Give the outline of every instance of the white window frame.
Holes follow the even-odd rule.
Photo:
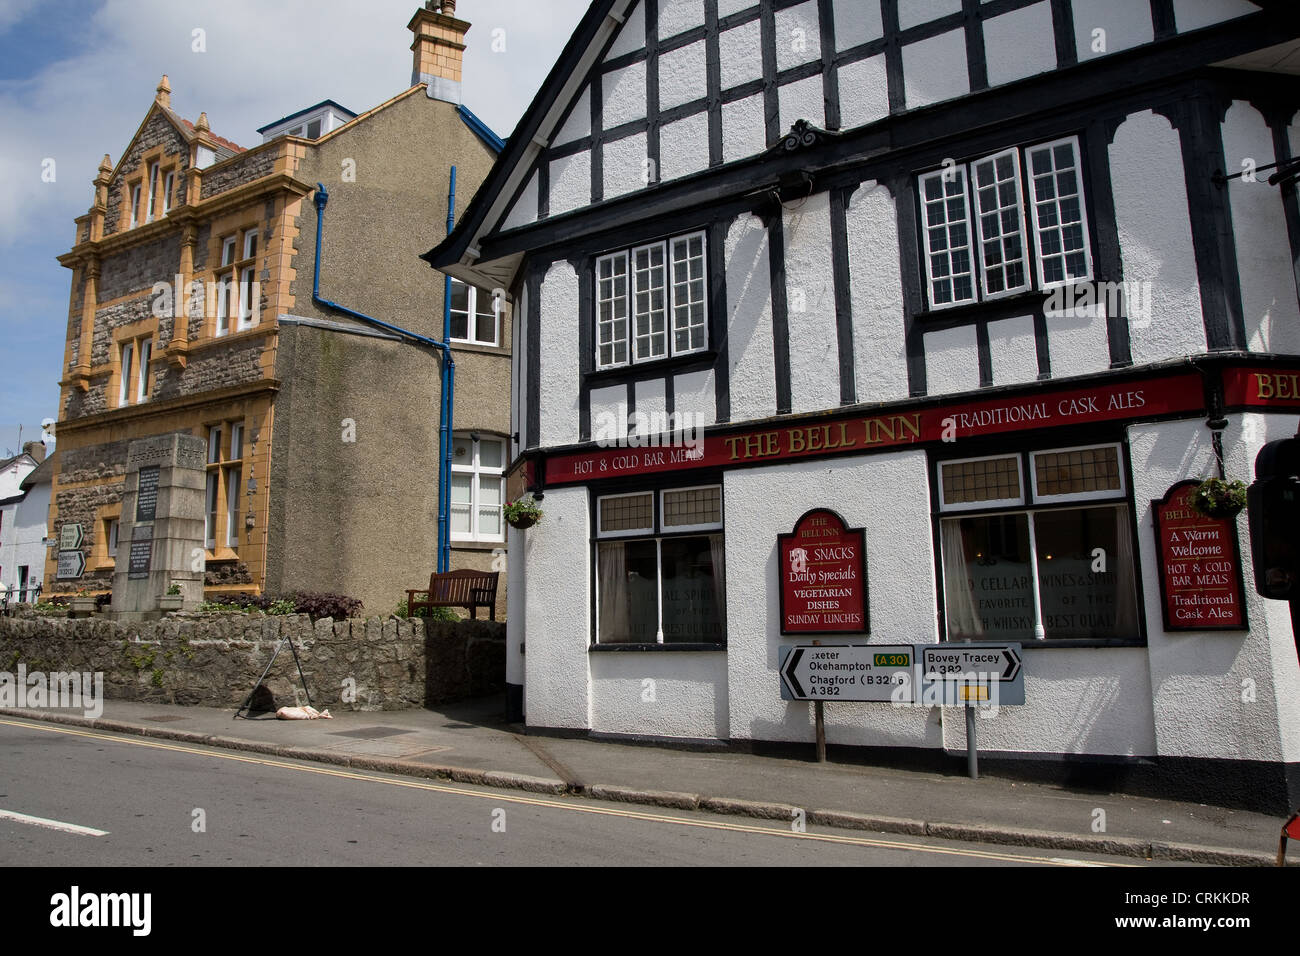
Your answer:
[[[121,342],[120,349],[119,374],[120,378],[119,387],[119,407],[130,404],[129,400],[133,391],[132,382],[132,374],[135,348],[133,341]]]
[[[673,534],[700,531],[719,531],[724,528],[725,516],[723,509],[723,498],[721,485],[714,483],[691,486],[660,489],[658,496],[659,506],[658,515],[660,532],[664,534]],[[718,522],[711,522],[699,524],[669,526],[666,521],[666,496],[670,494],[716,488],[719,492],[719,506],[720,518]]]
[[[136,394],[136,403],[145,403],[149,397],[148,385],[149,381],[149,369],[152,356],[152,339],[141,339],[139,349]]]
[[[629,254],[629,277],[631,293],[628,310],[630,353],[634,361],[653,361],[668,358],[672,333],[669,284],[670,280],[669,250],[667,242],[662,241],[634,247]],[[638,268],[638,257],[643,253],[652,256],[657,251],[661,257],[658,268],[662,280],[659,289],[663,300],[660,312],[661,329],[656,333],[653,327],[654,308],[650,305],[644,314],[650,324],[648,333],[643,336],[638,332],[637,324],[640,313],[637,305],[640,294],[652,295],[655,290],[652,280],[647,288],[642,289],[640,277],[643,270]],[[649,354],[640,356],[640,346],[642,341],[648,342]],[[652,275],[656,267],[651,265],[644,271]]]
[[[260,296],[255,277],[255,266],[243,266],[238,272],[238,310],[237,331],[244,331],[250,329],[256,325],[259,317],[260,309]]]
[[[470,499],[469,506],[470,532],[450,532],[451,541],[482,542],[501,542],[506,540],[504,509],[505,502],[505,466],[508,454],[507,439],[496,435],[485,435],[474,441],[469,433],[453,433],[453,442],[466,441],[471,445],[471,463],[465,464],[451,463],[452,474],[470,475]],[[481,505],[481,485],[486,480],[497,480],[499,487],[500,533],[495,535],[482,533],[480,529],[480,508],[489,506]],[[501,466],[497,468],[485,468],[481,465],[480,444],[485,441],[492,441],[501,447]]]
[[[239,517],[240,510],[239,502],[242,480],[242,468],[238,467],[221,469],[225,480],[227,497],[226,508],[227,515],[226,528],[226,547],[233,551],[238,549]]]
[[[251,229],[244,232],[243,243],[243,259],[251,259],[255,257],[258,234],[257,229]]]
[[[219,464],[222,460],[221,448],[223,431],[222,426],[218,424],[209,427],[208,446],[208,455],[206,464]]]
[[[130,228],[136,228],[139,224],[140,201],[142,185],[138,183],[131,187],[130,194]]]
[[[1126,500],[1127,489],[1125,484],[1122,447],[1119,443],[1103,443],[1059,448],[1033,449],[1028,452],[1032,497],[1035,502],[1115,501],[1120,499]],[[1116,452],[1117,471],[1120,488],[1087,492],[1072,492],[1057,494],[1038,494],[1037,489],[1037,456],[1047,454],[1056,454],[1077,451],[1087,451],[1111,447]]]
[[[1017,224],[1021,241],[1021,255],[1019,261],[1022,267],[1023,279],[1021,284],[996,293],[983,292],[983,301],[992,301],[1028,291],[1031,285],[1031,268],[1029,260],[1029,245],[1032,240],[1028,233],[1024,210],[1024,181],[1019,149],[1012,148],[969,162],[968,184],[974,216],[970,237],[975,247],[979,264],[978,276],[980,289],[985,285],[988,266],[985,255],[982,221],[985,212],[980,201],[980,185],[974,171],[977,165],[986,161],[993,164],[996,172],[996,164],[999,158],[1010,155],[1013,164],[1016,201]],[[1003,242],[1006,236],[999,221],[999,245]],[[997,267],[1005,270],[1006,259]]]
[[[656,534],[654,525],[655,519],[656,496],[654,491],[641,491],[628,493],[599,496],[597,500],[597,511],[595,529],[595,537],[602,539],[625,538],[634,537],[650,537]],[[613,531],[601,531],[603,509],[605,502],[625,498],[643,498],[648,495],[651,499],[650,524],[640,528],[628,529]]]
[[[595,369],[617,368],[662,361],[705,352],[710,348],[709,321],[710,289],[708,237],[705,231],[698,230],[598,256],[593,277],[596,305],[594,347]],[[661,246],[664,256],[664,273],[665,349],[663,353],[637,358],[637,306],[636,255],[640,252]],[[674,281],[674,250],[696,239],[701,243],[703,298],[698,302],[677,302],[679,284]],[[618,296],[602,296],[602,266],[608,262],[621,263],[626,281],[623,302],[624,335],[616,338]],[[678,330],[677,313],[679,306],[700,306],[702,317],[701,323],[687,323],[687,331],[702,327],[703,333],[701,345],[678,349],[675,343]],[[601,344],[616,347],[621,342],[626,348],[626,360],[601,362]],[[602,333],[606,327],[610,329],[610,338],[603,342]],[[611,317],[604,318],[601,311],[608,304]],[[685,286],[688,290],[692,280],[688,274]],[[611,273],[610,282],[617,278],[617,273]],[[648,340],[654,340],[652,332]]]
[[[657,621],[655,644],[670,645],[674,642],[665,642],[663,629],[664,611],[662,540],[678,537],[698,537],[702,535],[725,534],[725,511],[721,523],[695,526],[674,526],[670,531],[663,524],[663,500],[666,493],[718,487],[720,496],[720,507],[724,498],[721,483],[692,486],[663,488],[626,493],[597,496],[592,570],[594,575],[593,590],[596,612],[593,624],[594,644],[601,644],[599,607],[601,607],[600,586],[599,546],[601,542],[621,540],[651,541],[655,544]],[[643,496],[651,495],[651,527],[614,531],[601,531],[601,517],[605,501]],[[724,636],[727,632],[726,609],[724,605],[721,622]]]
[[[1086,196],[1083,183],[1082,152],[1077,135],[1046,142],[1033,144],[1024,148],[1026,156],[1025,171],[1025,186],[1032,211],[1035,267],[1039,288],[1045,290],[1090,281],[1093,275],[1093,262],[1091,256],[1091,239],[1087,213]],[[1038,206],[1033,187],[1033,170],[1028,158],[1031,151],[1047,149],[1053,154],[1053,172],[1056,172],[1054,152],[1056,146],[1071,144],[1075,163],[1074,169],[1078,189],[1085,269],[1084,275],[1048,283],[1044,276]],[[1059,207],[1059,193],[1054,200]]]
[[[977,510],[994,510],[1004,508],[1023,508],[1027,499],[1022,453],[1008,453],[959,459],[945,459],[936,463],[936,476],[941,512],[947,513]],[[1021,495],[1015,498],[993,499],[970,502],[948,503],[944,497],[943,467],[985,461],[1008,459],[1015,461]]]
[[[164,178],[163,209],[163,214],[166,215],[170,213],[172,202],[172,194],[174,190],[175,182],[175,171],[168,171]]]
[[[243,439],[243,432],[244,430],[242,422],[233,422],[230,426],[230,444],[229,448],[231,461],[242,461]]]
[[[918,175],[916,179],[924,262],[922,266],[927,311],[934,312],[991,301],[1032,291],[1047,292],[1055,288],[1091,281],[1095,275],[1091,251],[1091,235],[1083,170],[1083,154],[1078,136],[1067,136],[1048,141],[1018,145]],[[1045,279],[1041,241],[1042,231],[1034,189],[1034,178],[1030,154],[1045,149],[1051,151],[1062,145],[1069,145],[1073,152],[1085,268],[1084,274],[1051,282]],[[985,161],[993,161],[1008,153],[1014,153],[1018,196],[1017,203],[1026,278],[1025,285],[993,293],[986,292],[985,265],[977,185],[974,181],[974,166]],[[927,182],[953,175],[960,177],[963,187],[972,282],[972,297],[936,304],[933,293],[932,250],[926,214],[925,186]],[[1031,212],[1026,214],[1027,203]]]
[[[972,298],[955,298],[955,274],[950,271],[947,279],[954,284],[954,298],[948,302],[936,303],[933,299],[933,284],[935,280],[931,270],[933,250],[930,237],[930,228],[926,214],[925,186],[928,181],[938,179],[942,187],[946,186],[945,171],[937,171],[922,175],[918,181],[918,197],[921,204],[921,227],[923,239],[924,265],[926,284],[926,299],[931,312],[969,304],[979,301],[978,295],[977,252],[972,245],[974,233],[971,217],[972,208],[969,193],[969,176],[965,165],[958,165],[952,175],[960,175],[967,233],[967,252],[971,271],[960,275],[970,274],[972,285]],[[946,204],[949,198],[944,187],[942,201],[945,206],[944,228],[949,229],[955,221],[947,219]],[[951,239],[944,253],[951,265]]]
[[[147,215],[146,222],[153,222],[155,218],[155,213],[157,202],[157,194],[159,183],[160,164],[156,160],[149,166],[148,183],[149,191],[147,203]]]
[[[120,518],[112,518],[107,520],[106,541],[106,556],[112,558],[116,557],[120,527]]]
[[[220,469],[208,469],[205,479],[205,548],[210,551],[216,551],[216,524],[219,512],[219,502],[221,478]]]
[[[458,284],[467,290],[466,337],[451,336],[451,342],[496,347],[500,346],[501,330],[501,303],[498,297],[484,290],[452,277],[451,281],[454,289]],[[491,295],[494,324],[494,337],[491,341],[477,338],[478,295],[481,292]],[[458,309],[453,311],[459,313]]]

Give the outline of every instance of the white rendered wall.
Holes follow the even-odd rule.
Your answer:
[[[905,452],[731,471],[724,478],[726,533],[730,731],[734,739],[813,741],[812,704],[780,700],[778,677],[779,648],[799,640],[780,636],[777,535],[790,532],[800,516],[813,507],[835,508],[850,526],[866,528],[871,634],[859,640],[877,643],[928,643],[937,639],[935,582],[925,453]],[[940,729],[926,709],[894,708],[887,704],[845,703],[825,707],[829,743],[880,746],[938,746]],[[891,489],[886,497],[875,493],[881,486]]]
[[[1130,115],[1116,132],[1109,154],[1114,200],[1125,281],[1151,283],[1148,316],[1130,319],[1130,340],[1133,360],[1136,365],[1207,351],[1204,323],[1193,245],[1179,135],[1165,118],[1147,110]],[[1104,337],[1104,319],[1095,320]]]
[[[549,214],[553,217],[591,204],[591,151],[585,150],[571,156],[551,161],[549,173],[550,181]]]
[[[1034,5],[987,19],[983,23],[983,31],[989,86],[996,86],[1055,69],[1057,65],[1051,4],[1046,0]]]
[[[733,162],[762,152],[766,147],[766,131],[764,113],[764,98],[759,93],[740,100],[722,104],[723,154],[725,162]]]
[[[691,426],[707,426],[716,423],[716,388],[715,377],[712,369],[676,375],[673,378],[674,388],[674,409],[678,415],[690,415]]]
[[[762,79],[761,29],[759,20],[753,20],[719,33],[719,42],[721,89],[725,91],[751,81]]]
[[[526,621],[528,603],[526,597],[526,533],[507,526],[508,563],[507,567],[506,682],[510,684],[523,685],[526,679],[524,646],[527,638]]]
[[[666,39],[699,26],[703,26],[705,22],[704,0],[658,0],[659,4],[659,39]]]
[[[798,120],[804,119],[816,126],[822,128],[826,127],[824,86],[821,75],[818,74],[804,79],[782,85],[778,89],[779,128],[783,132],[788,131]]]
[[[830,219],[829,193],[821,192],[810,197],[793,211],[787,205],[783,212],[786,287],[792,411],[796,413],[837,408],[841,402],[837,357],[837,333]]]
[[[1187,32],[1234,18],[1258,12],[1260,8],[1247,0],[1173,0],[1176,25],[1179,32]]]
[[[1150,697],[1153,701],[1158,754],[1163,755],[1294,761],[1300,758],[1300,672],[1286,602],[1265,600],[1254,593],[1247,518],[1244,513],[1236,519],[1249,631],[1164,632],[1161,613],[1155,540],[1149,501],[1162,497],[1175,481],[1216,474],[1210,433],[1202,420],[1130,426],[1129,436],[1139,523],[1139,553],[1143,568],[1151,679]],[[1265,441],[1294,435],[1297,418],[1291,415],[1233,415],[1224,434],[1225,466],[1228,477],[1252,481],[1254,458]],[[1243,701],[1243,681],[1253,681],[1256,700]]]
[[[885,56],[882,54],[841,66],[838,73],[841,96],[841,119],[844,129],[850,129],[877,121],[889,115],[888,83]]]
[[[530,177],[524,189],[512,207],[501,226],[502,230],[506,230],[535,222],[538,217],[538,202],[539,176],[535,171]]]
[[[977,390],[980,386],[977,335],[975,326],[967,325],[944,330],[925,333],[923,339],[927,378],[926,394],[935,395]]]
[[[629,53],[644,49],[645,45],[646,32],[644,12],[644,4],[639,0],[635,1],[626,16],[626,21],[620,29],[615,40],[606,56],[607,61]]]
[[[807,0],[795,6],[774,11],[774,31],[777,72],[781,72],[799,65],[821,59],[820,34],[817,0]]]
[[[727,324],[731,420],[737,422],[774,415],[776,408],[769,259],[768,250],[768,231],[758,217],[746,215],[735,220],[728,230],[726,244]]]
[[[539,412],[540,422],[540,445],[573,444],[579,440],[577,373],[579,367],[578,344],[578,315],[579,279],[570,263],[562,260],[551,265],[542,284],[540,298]]]
[[[1241,289],[1246,340],[1251,351],[1300,354],[1300,307],[1297,303],[1295,276],[1280,190],[1267,184],[1268,171],[1256,174],[1256,182],[1247,182],[1244,177],[1229,181],[1227,186],[1237,253],[1237,268]],[[1251,160],[1258,168],[1274,163],[1272,135],[1262,115],[1248,103],[1236,100],[1228,110],[1223,123],[1224,154],[1228,173],[1242,172],[1242,160]]]
[[[603,147],[603,182],[604,198],[607,200],[645,187],[647,183],[647,134],[638,133],[621,139],[605,143]]]
[[[833,15],[837,50],[846,50],[883,37],[883,25],[880,4],[859,0],[833,0]]]
[[[903,30],[960,12],[962,8],[962,0],[898,0],[898,13],[899,27]]]
[[[853,332],[856,396],[857,402],[883,402],[903,399],[908,396],[906,357],[903,332],[904,311],[894,199],[884,186],[868,181],[852,194],[846,208],[847,240]]]
[[[547,489],[543,503],[544,519],[523,534],[525,592],[530,596],[524,611],[527,640],[525,656],[525,707],[527,723],[535,726],[565,728],[586,728],[590,726],[588,652],[590,641],[591,571],[589,553],[590,526],[587,489],[580,487]]]
[[[1072,5],[1078,60],[1083,62],[1153,41],[1154,31],[1149,4],[1133,0],[1072,0]]]
[[[906,109],[912,109],[969,94],[969,79],[964,30],[958,29],[905,45],[902,49]]]
[[[705,97],[707,92],[706,46],[704,41],[700,40],[683,47],[663,53],[658,58],[659,100],[660,110],[667,110]]]
[[[604,129],[608,130],[646,116],[646,62],[637,62],[622,69],[605,74],[602,81],[602,120]]]
[[[1063,310],[1046,318],[1050,367],[1055,377],[1105,371],[1110,367],[1109,344],[1105,316],[1105,305],[1092,309],[1080,308],[1072,310]]]
[[[598,732],[675,738],[724,739],[729,738],[728,717],[727,652],[629,652],[593,652],[589,661],[592,691],[591,729]]]
[[[552,140],[552,145],[559,146],[590,135],[591,131],[590,86],[585,86],[577,98],[568,117]]]
[[[660,161],[659,178],[665,181],[685,176],[708,168],[710,152],[709,141],[709,120],[707,112],[700,112],[661,127],[660,134]]]
[[[995,386],[1037,381],[1038,367],[1033,316],[1021,316],[988,323],[988,332],[993,382]],[[1068,374],[1074,374],[1074,369],[1067,366]]]

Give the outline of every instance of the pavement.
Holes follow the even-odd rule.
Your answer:
[[[522,725],[504,723],[502,698],[489,697],[426,710],[339,713],[331,720],[281,721],[268,714],[235,720],[233,710],[107,700],[101,718],[89,720],[78,709],[0,709],[2,715],[330,764],[356,769],[512,789],[770,819],[804,819],[806,823],[848,829],[1106,854],[1159,861],[1236,866],[1275,866],[1281,819],[1270,815],[1205,805],[1019,781],[984,774],[977,780],[950,774],[758,755],[727,750],[690,750],[585,739],[528,735]],[[1300,847],[1294,847],[1287,864],[1300,866]]]

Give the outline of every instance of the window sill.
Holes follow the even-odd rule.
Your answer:
[[[1038,290],[1032,290],[1000,298],[939,308],[928,305],[917,314],[917,319],[928,325],[957,326],[984,320],[1041,314],[1051,293]],[[1078,280],[1082,282],[1090,282],[1093,280]]]
[[[631,378],[646,378],[655,377],[670,373],[679,374],[710,369],[714,367],[717,355],[713,349],[681,356],[644,362],[636,362],[625,365],[595,370],[585,373],[585,379],[588,385],[606,381],[619,381]]]
[[[453,351],[491,355],[506,356],[510,354],[509,349],[499,345],[489,345],[484,343],[463,341],[452,339],[449,344]]]
[[[725,652],[727,648],[725,643],[721,644],[705,643],[666,643],[662,644],[614,643],[597,643],[589,645],[589,652],[621,652],[625,651],[636,652],[648,651],[657,652]]]
[[[490,552],[505,548],[506,544],[505,539],[493,540],[459,540],[452,537],[450,544],[452,550],[482,551]]]

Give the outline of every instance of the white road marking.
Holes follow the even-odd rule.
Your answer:
[[[78,835],[95,836],[101,836],[108,835],[109,831],[102,830],[10,811],[0,810],[0,820],[9,820]]]

